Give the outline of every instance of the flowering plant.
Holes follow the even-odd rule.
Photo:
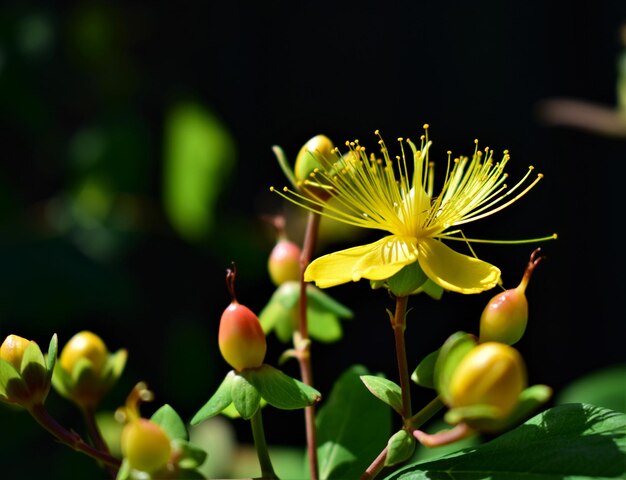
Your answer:
[[[258,314],[241,302],[235,286],[238,273],[235,260],[226,270],[226,288],[232,300],[222,313],[215,338],[224,361],[232,368],[190,419],[183,419],[169,403],[162,406],[150,417],[142,417],[139,407],[156,396],[142,380],[137,382],[115,414],[121,427],[115,438],[105,438],[96,418],[97,408],[121,378],[132,344],[112,354],[98,334],[83,330],[64,344],[58,356],[58,335],[53,335],[45,356],[36,342],[11,333],[0,346],[0,401],[26,411],[60,442],[98,462],[111,479],[191,479],[214,478],[202,468],[215,452],[190,436],[190,431],[221,416],[250,424],[258,461],[257,478],[363,479],[490,478],[611,478],[626,473],[626,420],[624,414],[589,404],[572,404],[546,409],[553,389],[533,382],[522,351],[513,346],[524,336],[528,320],[527,287],[536,268],[545,258],[540,247],[533,247],[519,286],[505,289],[500,268],[476,256],[471,244],[535,244],[556,239],[556,234],[523,240],[467,238],[459,227],[499,212],[525,196],[543,178],[530,168],[511,188],[506,185],[509,151],[496,161],[493,149],[479,150],[477,140],[472,156],[454,158],[449,151],[441,187],[435,189],[435,164],[430,159],[431,144],[427,125],[419,147],[410,140],[399,139],[399,155],[392,154],[378,132],[380,151],[370,154],[359,141],[347,142],[343,153],[326,136],[315,136],[301,148],[293,168],[280,147],[273,149],[291,186],[271,190],[309,212],[302,246],[288,239],[285,216],[270,217],[278,241],[268,256],[268,274],[277,289]],[[389,320],[393,336],[397,370],[374,374],[367,369],[369,351],[363,353],[363,362],[335,375],[333,389],[321,392],[314,383],[313,342],[342,342],[342,320],[355,317],[352,309],[333,298],[325,289],[368,279],[371,295],[395,302],[394,311],[381,309],[382,320]],[[420,301],[443,301],[450,295],[478,294],[494,289],[498,291],[476,315],[475,331],[452,331],[440,347],[417,358],[408,357],[404,331],[418,327],[428,336],[427,323],[416,324]],[[266,441],[263,413],[267,409],[304,411],[303,459],[300,466],[286,473],[274,462],[272,445]],[[386,232],[379,240],[313,258],[320,222],[325,217],[357,227]],[[88,432],[86,438],[58,422],[45,406],[51,389],[79,407]],[[274,367],[268,359],[268,334],[289,345]],[[294,377],[282,370],[289,359],[296,359],[300,373]],[[418,390],[431,399],[418,407],[412,394]],[[436,452],[424,460],[424,447]],[[419,304],[411,312],[409,302]]]

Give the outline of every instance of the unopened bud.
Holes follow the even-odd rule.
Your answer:
[[[317,135],[306,142],[300,150],[296,158],[294,169],[295,178],[299,181],[304,181],[309,179],[311,173],[318,168],[325,170],[337,161],[338,157],[334,150],[334,146],[332,141],[324,135]]]
[[[19,373],[21,368],[22,358],[26,347],[33,342],[17,335],[11,334],[6,337],[0,348],[0,358],[12,364]]]
[[[465,355],[456,368],[450,380],[449,389],[451,407],[455,408],[482,405],[494,407],[495,411],[495,418],[505,418],[517,405],[520,393],[527,387],[526,369],[522,358],[518,351],[507,345],[495,342],[486,342],[478,345]]]
[[[300,277],[300,264],[301,248],[294,243],[288,240],[282,240],[278,241],[271,251],[268,262],[268,269],[271,280],[277,287],[288,281],[297,281]]]
[[[61,367],[71,374],[78,361],[83,359],[90,362],[92,371],[97,374],[101,371],[108,357],[108,351],[106,346],[100,337],[89,331],[83,331],[74,335],[65,346],[62,351],[59,359],[59,363]]]

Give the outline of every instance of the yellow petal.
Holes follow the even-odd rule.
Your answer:
[[[415,246],[416,239],[412,237],[404,237],[392,235],[383,238],[371,244],[351,248],[323,256],[313,261],[305,271],[305,282],[314,281],[318,287],[325,288],[365,278],[372,280],[380,280],[388,278],[396,273],[406,265],[415,261],[417,257]]]
[[[430,279],[445,289],[465,294],[478,293],[492,288],[498,283],[500,276],[500,271],[497,267],[476,258],[458,253],[441,242],[430,238],[419,239],[417,247],[419,253],[418,260],[421,268]]]

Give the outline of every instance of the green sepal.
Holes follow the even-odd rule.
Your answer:
[[[54,368],[56,364],[57,357],[58,351],[58,340],[56,332],[52,337],[50,341],[48,350],[47,355],[47,363],[46,367],[48,372],[48,381],[50,381],[53,374]]]
[[[435,387],[444,402],[449,404],[450,400],[448,385],[458,365],[465,355],[476,346],[477,342],[474,336],[464,332],[460,331],[451,335],[444,343],[441,348],[435,364],[434,373],[434,379]]]
[[[20,374],[11,363],[3,359],[0,359],[0,398],[4,401],[8,401],[7,389],[10,384],[12,385],[18,382],[23,383]]]
[[[127,480],[131,479],[131,468],[129,463],[127,459],[125,458],[124,458],[121,465],[115,480]]]
[[[405,430],[404,429],[395,433],[389,440],[387,446],[387,455],[385,459],[385,466],[392,466],[407,460],[413,455],[416,445],[416,441],[414,437]]]
[[[200,410],[193,416],[190,422],[191,425],[195,425],[222,412],[227,407],[232,403],[231,384],[235,376],[235,372],[231,369],[226,375],[224,379],[216,391]]]
[[[265,364],[258,368],[244,370],[239,374],[248,380],[256,389],[262,398],[266,400],[268,404],[280,409],[290,410],[303,408],[307,406],[313,405],[320,400],[321,394],[315,389],[285,374],[281,371],[269,365]]]
[[[463,422],[478,431],[497,433],[507,430],[526,420],[529,415],[540,406],[549,400],[552,394],[552,389],[545,385],[535,385],[525,389],[520,393],[517,405],[505,418],[498,418],[499,409],[488,405],[476,405],[464,407],[459,407],[451,409],[445,414],[444,420],[453,425]]]
[[[389,380],[380,376],[367,375],[363,375],[359,377],[363,382],[368,390],[376,397],[394,409],[397,413],[402,414],[402,395],[400,386]]]
[[[423,292],[430,296],[432,298],[439,301],[442,297],[444,292],[444,288],[435,283],[431,279],[427,279],[417,291],[413,292],[415,294]]]
[[[180,469],[189,470],[193,470],[201,466],[205,461],[208,456],[206,451],[184,439],[179,438],[172,441],[172,448],[177,451],[177,464]],[[185,475],[183,478],[191,478]]]
[[[402,268],[398,273],[387,279],[387,284],[388,288],[394,295],[403,297],[414,293],[425,283],[428,278],[421,268],[418,262],[414,262]]]
[[[150,419],[162,428],[171,440],[177,439],[178,440],[188,440],[188,433],[184,423],[181,418],[173,408],[168,404],[164,404],[152,415]]]
[[[241,371],[238,375],[236,372],[231,383],[231,389],[232,401],[235,407],[243,419],[250,419],[256,412],[260,406],[261,397],[257,389]]]
[[[66,371],[60,364],[55,364],[52,376],[52,384],[59,394],[71,400],[75,400],[79,403],[85,401],[86,398],[90,398],[95,401],[104,396],[111,388],[119,378],[123,372],[127,358],[127,349],[121,349],[116,352],[108,355],[106,360],[100,372],[95,372],[91,361],[86,358],[82,358],[76,361],[71,372]]]
[[[438,349],[423,358],[414,371],[411,376],[411,380],[418,385],[422,386],[422,387],[434,389],[435,387],[435,366],[441,349]]]

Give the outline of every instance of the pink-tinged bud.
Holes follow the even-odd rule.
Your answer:
[[[109,352],[105,344],[99,336],[89,331],[81,331],[73,336],[64,347],[61,353],[59,360],[60,366],[69,373],[71,374],[76,364],[79,360],[85,359],[90,362],[92,371],[97,374],[101,371],[108,357]]]
[[[276,231],[277,237],[277,241],[270,254],[268,261],[268,269],[270,277],[275,286],[279,286],[288,281],[298,281],[300,278],[300,263],[301,251],[300,247],[288,239],[286,231],[286,222],[284,216],[275,216],[273,217],[266,217],[267,221],[272,224]]]
[[[17,335],[11,334],[6,337],[0,348],[0,357],[13,365],[18,372],[21,370],[22,357],[27,346],[33,342]]]
[[[488,342],[476,346],[466,354],[454,371],[449,384],[450,403],[453,408],[484,405],[496,408],[496,418],[505,418],[513,409],[517,405],[520,393],[527,387],[526,369],[522,358],[518,351],[511,347],[502,343]]]
[[[519,285],[515,288],[499,293],[490,300],[481,315],[479,341],[484,342],[493,341],[513,345],[521,339],[526,329],[528,318],[528,303],[525,293],[526,287],[535,268],[543,257],[537,257],[541,249],[537,248],[531,255],[530,260]]]
[[[228,364],[238,371],[249,368],[256,368],[261,366],[265,357],[267,347],[266,338],[258,318],[249,308],[239,303],[236,299],[234,292],[235,271],[234,266],[227,271],[227,285],[232,299],[230,304],[222,314],[219,328],[218,341],[221,354]]]
[[[172,451],[171,443],[170,439],[163,429],[157,424],[145,418],[138,418],[130,421],[124,426],[121,436],[121,446],[122,452],[132,469],[150,473],[156,472],[164,468],[167,464],[170,458]]]

